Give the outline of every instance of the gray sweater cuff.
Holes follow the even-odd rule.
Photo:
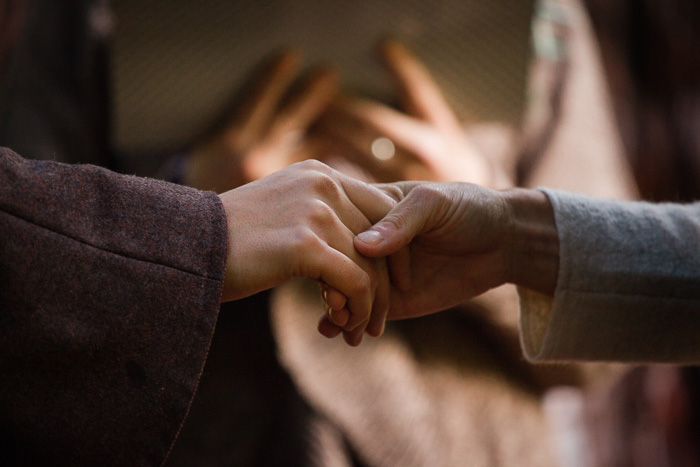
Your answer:
[[[550,189],[542,189],[552,203],[560,241],[560,270],[555,295],[551,298],[526,290],[520,289],[522,342],[526,357],[536,361],[559,360],[587,360],[690,363],[700,361],[700,223],[700,204],[682,205],[601,200]]]

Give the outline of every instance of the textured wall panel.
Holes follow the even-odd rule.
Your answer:
[[[511,123],[517,122],[522,113],[529,46],[530,18],[534,0],[405,0],[395,1],[339,0],[330,1],[294,0],[225,1],[121,0],[115,2],[116,30],[112,68],[115,105],[114,128],[117,147],[127,150],[145,150],[184,145],[220,115],[253,66],[264,56],[285,45],[292,45],[304,50],[305,63],[334,62],[343,70],[343,83],[346,88],[392,102],[394,94],[387,74],[374,53],[377,40],[388,35],[404,40],[427,63],[461,116],[468,120],[499,120]]]

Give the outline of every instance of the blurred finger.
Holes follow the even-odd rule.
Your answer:
[[[314,122],[330,103],[337,89],[338,81],[338,73],[332,69],[321,69],[313,73],[307,79],[300,92],[295,95],[285,106],[275,119],[271,128],[271,138],[283,138],[286,134],[294,132],[304,132]]]
[[[406,109],[410,114],[430,122],[441,128],[452,129],[459,129],[459,122],[451,108],[445,99],[439,86],[434,80],[426,66],[411,52],[399,42],[388,39],[381,44],[382,53],[390,71],[400,89]]]
[[[367,99],[353,98],[346,98],[334,101],[333,108],[335,112],[343,113],[357,121],[357,125],[365,126],[364,134],[371,134],[375,137],[383,136],[391,140],[395,146],[399,147],[420,158],[427,154],[440,153],[444,142],[442,137],[426,124],[387,106]]]
[[[276,115],[279,104],[295,77],[300,64],[300,56],[298,52],[292,51],[284,51],[272,58],[262,72],[253,78],[253,91],[233,118],[229,130],[236,133],[238,137],[244,136],[254,140],[269,126],[272,118]]]
[[[250,152],[245,163],[247,171],[255,178],[260,178],[302,160],[315,157],[319,150],[320,142],[306,138],[307,129],[320,115],[331,100],[337,86],[337,73],[331,70],[323,70],[316,73],[309,79],[301,92],[296,95],[274,119],[267,133],[260,135],[260,139],[255,146],[255,150]]]
[[[360,345],[368,322],[364,322],[355,328],[349,331],[345,330],[343,332],[343,337],[346,343],[351,346],[356,346]]]
[[[248,165],[263,176],[278,171],[295,163],[310,159],[317,159],[323,152],[326,143],[317,140],[307,138],[299,132],[289,132],[280,139],[276,141],[268,141],[267,144],[259,146],[263,150],[259,152],[250,154]]]
[[[347,99],[335,100],[320,119],[317,127],[322,135],[331,135],[336,136],[348,141],[349,145],[359,151],[370,154],[372,141],[378,136],[376,131],[370,126],[350,113],[345,107],[343,103]]]
[[[374,179],[386,181],[393,181],[399,178],[400,169],[395,166],[401,163],[396,157],[386,160],[380,160],[374,156],[371,149],[373,142],[377,137],[376,132],[370,130],[366,125],[361,125],[358,121],[330,112],[326,112],[315,131],[325,142],[324,152],[336,158],[344,158],[349,162],[355,164],[371,175]]]

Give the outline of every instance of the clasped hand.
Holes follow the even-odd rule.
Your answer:
[[[238,299],[284,283],[295,277],[308,277],[321,283],[329,290],[325,297],[329,312],[319,321],[319,331],[328,338],[343,333],[347,344],[358,346],[365,331],[372,336],[381,336],[386,318],[399,319],[420,316],[453,306],[501,284],[514,281],[512,266],[514,239],[513,191],[504,192],[462,183],[399,182],[394,184],[370,185],[344,175],[317,161],[304,161],[256,181],[220,195],[228,219],[229,241],[223,300]],[[541,198],[547,206],[544,194],[527,194]]]
[[[344,333],[345,340],[351,345],[358,345],[365,331],[375,337],[382,333],[389,305],[390,283],[385,259],[364,258],[354,247],[354,237],[382,218],[396,202],[380,189],[346,176],[317,161],[304,161],[248,184],[220,195],[228,219],[229,245],[222,300],[238,299],[284,283],[295,277],[306,277],[318,281],[328,288],[328,322]]]
[[[399,182],[391,184],[374,185],[393,197],[396,203],[384,218],[355,237],[354,244],[359,252],[367,257],[387,259],[391,285],[388,319],[402,319],[422,316],[449,308],[481,294],[494,287],[512,281],[513,231],[512,191],[499,191],[464,183]],[[319,330],[325,337],[335,337],[343,330],[327,318],[319,322]]]
[[[371,172],[375,179],[390,180],[417,177],[439,180],[462,180],[503,187],[503,174],[483,158],[463,135],[461,126],[423,64],[399,43],[386,42],[382,53],[399,87],[407,113],[403,114],[379,103],[355,98],[339,99],[328,109],[338,85],[335,71],[319,68],[297,89],[290,88],[299,68],[299,56],[289,51],[272,59],[253,83],[242,104],[235,106],[221,128],[195,146],[186,171],[188,185],[221,192],[229,223],[229,251],[223,300],[240,298],[283,283],[294,277],[309,277],[322,284],[328,312],[318,325],[322,334],[331,337],[343,333],[348,344],[359,345],[364,332],[377,336],[382,333],[386,318],[402,318],[434,312],[473,297],[504,280],[503,250],[493,242],[503,235],[499,193],[465,184],[449,185],[406,183],[372,186],[350,178],[314,160],[284,167],[306,157],[320,157],[328,146]],[[390,135],[401,156],[379,165],[373,157],[361,152],[370,146],[364,137],[373,138],[378,134]],[[372,244],[371,235],[385,234],[381,244]],[[355,237],[382,219],[369,234]]]

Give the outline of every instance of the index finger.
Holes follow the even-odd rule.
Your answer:
[[[402,44],[393,40],[386,40],[381,45],[381,50],[391,72],[400,89],[408,111],[414,115],[430,122],[441,128],[454,129],[459,127],[459,122],[445,99],[441,90],[423,63]]]
[[[295,77],[301,61],[300,54],[295,51],[289,50],[281,52],[270,59],[261,70],[251,78],[252,92],[231,120],[229,127],[232,131],[239,131],[246,134],[259,135],[269,125],[271,120],[276,113],[276,108]]]
[[[271,127],[271,133],[278,137],[292,131],[305,131],[312,124],[331,101],[338,84],[338,73],[333,69],[327,68],[317,70],[307,78],[302,90],[291,99],[279,113]]]
[[[383,191],[376,187],[356,179],[342,175],[340,181],[342,187],[351,203],[355,205],[367,218],[372,225],[382,219],[392,208],[396,204],[396,200]]]

